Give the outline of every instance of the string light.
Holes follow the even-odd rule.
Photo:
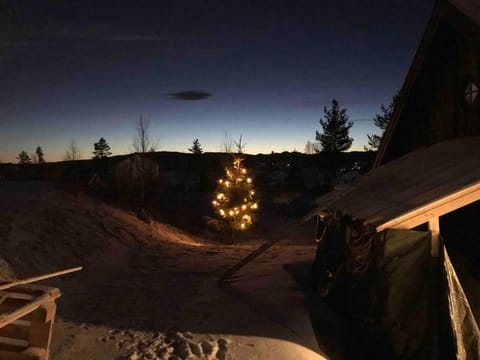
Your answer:
[[[245,230],[253,224],[253,213],[258,207],[257,203],[254,198],[255,192],[253,189],[252,178],[246,176],[247,170],[242,167],[242,158],[235,158],[232,166],[225,169],[226,176],[218,180],[219,187],[212,203],[215,210],[220,217],[226,219],[234,230]]]

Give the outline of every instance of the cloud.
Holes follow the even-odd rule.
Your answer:
[[[186,91],[181,91],[170,93],[165,94],[166,97],[172,100],[192,101],[201,100],[207,99],[209,97],[213,95],[214,94],[201,90],[184,90]]]

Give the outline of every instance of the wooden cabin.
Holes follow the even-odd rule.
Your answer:
[[[130,155],[116,164],[115,169],[115,181],[117,190],[121,192],[133,192],[144,186],[149,186],[159,181],[159,167],[158,163],[145,156],[144,154],[136,153]]]
[[[386,130],[375,161],[374,168],[421,147],[428,146],[441,141],[459,137],[480,135],[480,0],[438,0],[403,85],[391,120]]]
[[[480,136],[480,0],[437,0],[435,6],[402,88],[391,120],[385,132],[373,165],[374,169],[393,161],[415,150],[453,139]],[[456,260],[458,265],[463,261],[468,269],[465,273],[464,280],[470,282],[466,277],[473,275],[480,280],[480,235],[477,224],[480,212],[480,201],[470,200],[468,205],[442,215],[436,221],[447,247],[459,255]],[[437,174],[443,182],[452,181],[447,174],[453,170],[448,165],[446,159],[432,157],[431,161],[442,161],[444,168],[443,175]],[[457,163],[472,161],[480,149],[472,148],[456,158]],[[470,298],[476,305],[478,319],[480,316],[480,294],[470,293]],[[478,284],[469,288],[479,288]],[[475,165],[480,167],[480,161]]]

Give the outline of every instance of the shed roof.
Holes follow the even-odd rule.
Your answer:
[[[338,211],[376,227],[378,232],[386,228],[411,228],[427,222],[431,219],[445,214],[467,205],[480,199],[480,137],[471,137],[446,141],[413,152],[374,169],[350,185],[339,190],[335,190],[317,199],[318,207],[310,216],[323,211]]]

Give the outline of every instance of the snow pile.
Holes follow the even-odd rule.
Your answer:
[[[126,354],[119,359],[132,360],[148,359],[151,360],[223,360],[232,359],[232,357],[228,352],[227,345],[229,341],[222,338],[215,340],[212,337],[208,340],[195,341],[193,335],[189,332],[179,332],[164,334],[157,332],[148,332],[120,331],[112,330],[109,337],[101,337],[99,340],[103,342],[114,341],[117,348],[122,349],[126,349]]]

